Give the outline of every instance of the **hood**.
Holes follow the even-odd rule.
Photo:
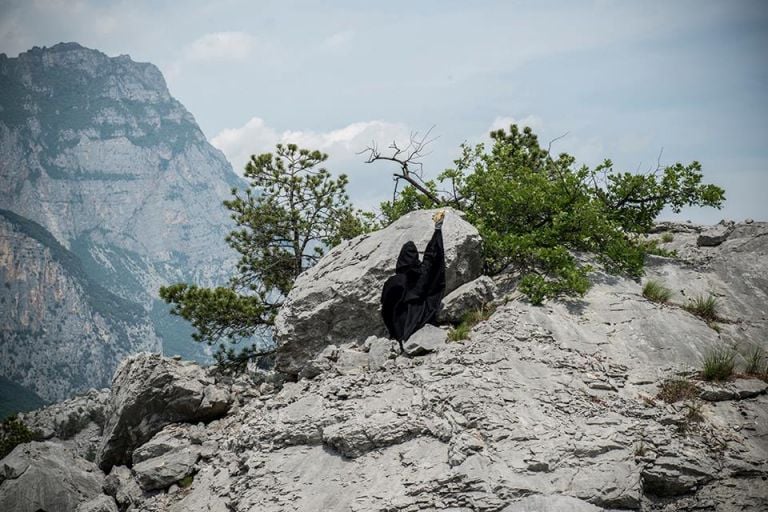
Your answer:
[[[396,269],[396,273],[401,273],[418,272],[421,264],[419,258],[419,254],[414,242],[408,240],[402,247],[397,260]]]

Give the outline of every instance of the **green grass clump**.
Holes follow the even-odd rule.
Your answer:
[[[657,281],[649,280],[644,286],[642,292],[643,296],[652,301],[660,303],[667,303],[671,297],[672,291]]]
[[[460,341],[468,338],[470,330],[477,324],[488,319],[492,315],[495,310],[495,307],[489,304],[483,304],[483,305],[464,314],[459,325],[451,329],[448,333],[448,339],[451,341]]]
[[[662,243],[668,243],[673,242],[674,238],[673,234],[669,232],[666,232],[662,234],[661,239]]]
[[[25,424],[15,416],[11,416],[0,423],[0,460],[8,454],[19,444],[25,443],[42,439],[40,432],[29,430]]]
[[[709,322],[713,322],[719,320],[717,299],[713,295],[709,295],[709,297],[698,296],[689,300],[687,304],[683,306],[685,310]]]
[[[180,488],[186,488],[192,485],[194,479],[194,475],[189,475],[185,477],[178,481],[178,484]]]
[[[735,357],[735,351],[730,348],[724,347],[715,347],[706,352],[702,361],[703,365],[701,375],[704,380],[711,381],[722,381],[728,379],[733,374]]]
[[[746,362],[745,373],[749,375],[763,376],[768,374],[768,368],[765,363],[765,352],[760,346],[756,346],[745,356]]]
[[[692,399],[697,397],[699,393],[698,387],[694,383],[687,379],[683,378],[677,378],[673,379],[668,379],[661,384],[657,397],[667,403],[674,403],[679,401]]]

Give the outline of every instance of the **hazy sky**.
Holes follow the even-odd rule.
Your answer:
[[[768,219],[768,1],[724,1],[528,1],[295,2],[291,1],[108,1],[0,0],[0,52],[13,56],[34,46],[49,46],[62,41],[75,41],[113,56],[128,53],[134,60],[153,62],[163,71],[172,94],[192,112],[205,133],[239,171],[250,154],[270,150],[277,141],[293,141],[331,154],[330,170],[349,173],[351,197],[361,205],[371,205],[392,195],[391,170],[385,163],[365,164],[357,153],[374,139],[384,148],[394,138],[404,141],[412,130],[424,131],[433,125],[439,138],[424,161],[425,177],[433,177],[452,162],[462,141],[480,142],[491,127],[507,126],[512,120],[531,125],[545,143],[567,132],[554,146],[554,152],[567,151],[591,166],[608,156],[620,170],[649,170],[663,148],[662,164],[700,160],[707,180],[725,187],[727,199],[725,210],[685,211],[680,218],[704,222],[750,217]]]

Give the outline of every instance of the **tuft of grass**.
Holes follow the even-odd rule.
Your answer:
[[[467,339],[471,327],[463,323],[450,329],[448,333],[448,340],[456,342],[461,341]]]
[[[685,310],[709,322],[713,322],[719,320],[718,311],[717,312],[718,306],[717,300],[711,293],[708,297],[700,296],[690,299],[687,304],[683,306]]]
[[[685,434],[694,429],[695,424],[701,423],[704,419],[702,412],[702,403],[698,401],[696,401],[685,404],[687,411],[683,417],[682,422],[677,425],[678,431],[681,434]]]
[[[746,362],[745,373],[749,375],[763,376],[768,373],[768,368],[765,364],[765,352],[760,346],[756,346],[745,356]]]
[[[660,389],[656,396],[657,398],[662,400],[667,403],[674,403],[683,400],[695,399],[698,396],[699,392],[697,385],[686,378],[676,378],[674,379],[668,379],[661,384]]]
[[[448,334],[448,339],[451,341],[460,341],[468,338],[470,330],[477,324],[488,319],[492,315],[495,310],[495,307],[489,304],[483,304],[478,308],[471,310],[464,314],[459,325],[451,329]]]
[[[674,239],[674,235],[670,232],[666,232],[661,235],[661,242],[664,243],[669,243],[673,241]]]
[[[192,485],[194,479],[194,475],[189,475],[185,477],[178,481],[178,484],[180,488],[186,488]]]
[[[706,352],[702,361],[703,366],[701,374],[702,378],[707,381],[722,381],[728,379],[733,374],[735,357],[735,350],[725,347],[715,347],[710,349]]]
[[[668,250],[657,246],[659,242],[658,240],[644,240],[639,242],[639,246],[641,250],[648,254],[671,258],[677,258],[678,256],[676,250]]]
[[[663,303],[667,303],[671,297],[672,291],[658,282],[653,280],[650,280],[644,285],[642,293],[644,297],[654,302]]]
[[[641,457],[645,455],[646,453],[646,447],[643,441],[641,440],[635,448],[635,449],[634,453],[635,457]]]

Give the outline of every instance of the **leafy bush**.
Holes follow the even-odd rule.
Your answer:
[[[8,454],[18,445],[24,443],[42,439],[41,433],[29,430],[25,424],[15,416],[11,416],[0,423],[0,460]]]
[[[672,295],[672,291],[657,281],[649,280],[644,286],[642,292],[643,296],[652,301],[662,303],[668,302]]]
[[[733,374],[735,357],[735,351],[730,348],[720,346],[709,349],[705,354],[702,362],[703,366],[701,374],[703,379],[709,381],[722,381],[728,379]]]
[[[683,400],[687,400],[695,398],[698,396],[699,392],[697,385],[686,378],[676,378],[674,379],[668,379],[661,384],[657,397],[667,403],[674,403]]]
[[[589,287],[587,276],[591,267],[577,263],[574,252],[592,252],[610,271],[636,277],[641,275],[645,256],[650,250],[642,241],[664,208],[677,212],[689,205],[721,207],[725,194],[719,187],[702,183],[701,165],[696,161],[686,165],[678,163],[648,174],[615,171],[609,159],[593,169],[576,165],[574,157],[565,153],[554,157],[540,145],[536,136],[528,126],[522,130],[513,124],[508,131],[500,130],[491,133],[493,144],[488,150],[481,144],[474,147],[464,146],[454,168],[445,171],[436,178],[450,191],[436,201],[431,199],[418,202],[419,191],[410,186],[402,190],[399,197],[382,204],[382,211],[388,212],[387,222],[413,209],[448,205],[463,211],[468,221],[478,228],[483,239],[485,273],[498,273],[511,265],[523,274],[519,288],[534,303],[563,294],[583,294]],[[436,181],[425,181],[425,190],[439,190]]]
[[[666,232],[662,234],[661,239],[662,243],[669,243],[673,241],[674,240],[674,236],[671,232]]]
[[[713,322],[719,319],[717,311],[717,300],[712,294],[708,297],[698,296],[689,300],[687,304],[683,306],[685,310],[709,322]]]

